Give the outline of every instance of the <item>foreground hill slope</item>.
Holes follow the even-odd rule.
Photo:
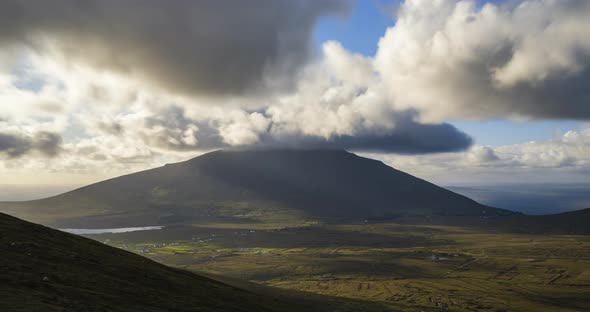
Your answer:
[[[257,293],[240,289],[185,271],[171,268],[134,254],[85,238],[55,230],[0,214],[0,311],[175,311],[245,311],[356,311],[361,307],[374,311],[370,304],[350,302],[346,300],[318,297],[291,299],[273,290],[259,288]]]
[[[0,214],[0,244],[2,251],[0,277],[0,311],[59,311],[63,309],[75,311],[99,310],[118,311],[240,311],[272,311],[260,297],[197,275],[163,266],[145,258],[86,239],[33,224]]]
[[[190,160],[112,179],[81,188],[52,198],[28,202],[0,204],[0,210],[33,221],[59,227],[109,227],[162,224],[212,219],[224,219],[258,221],[265,217],[345,219],[363,219],[397,217],[406,215],[479,216],[511,215],[509,211],[483,206],[468,198],[387,166],[381,162],[361,157],[344,151],[320,150],[253,150],[225,151],[221,150],[205,154]]]

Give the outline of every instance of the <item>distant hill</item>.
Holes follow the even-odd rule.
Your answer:
[[[515,214],[509,211],[485,206],[470,199],[390,167],[378,161],[364,158],[348,152],[335,150],[221,150],[202,155],[190,160],[100,182],[51,198],[26,202],[0,204],[1,211],[29,220],[57,227],[116,227],[166,224],[180,222],[235,221],[258,221],[271,219],[318,218],[329,220],[356,220],[393,218],[403,216],[462,216],[491,217]]]
[[[580,210],[551,215],[531,216],[520,216],[512,218],[502,224],[495,220],[494,225],[499,228],[502,227],[509,229],[510,225],[512,232],[555,234],[573,234],[590,235],[590,208]]]
[[[246,282],[241,282],[238,288],[190,272],[168,267],[138,255],[102,244],[93,240],[34,224],[0,213],[0,311],[18,312],[23,311],[123,311],[127,312],[144,311],[154,312],[175,311],[215,312],[286,311],[381,311],[376,304],[309,294],[305,295],[277,290],[262,286],[251,286]],[[253,291],[240,289],[252,287]]]
[[[492,218],[463,216],[436,216],[432,217],[424,216],[420,216],[396,219],[395,222],[400,223],[416,225],[445,225],[465,227],[471,227],[492,232],[504,232],[524,234],[561,235],[590,235],[590,208],[580,210],[548,215],[528,215],[518,214]]]

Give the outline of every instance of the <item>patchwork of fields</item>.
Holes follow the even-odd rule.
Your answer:
[[[114,234],[88,235],[94,239],[138,253],[168,265],[208,274],[229,283],[240,284],[241,279],[286,290],[301,291],[379,303],[383,310],[400,311],[590,311],[590,254],[590,236],[561,236],[490,233],[462,227],[401,225],[390,223],[334,225],[309,222],[297,224],[223,224],[168,227],[162,230]]]

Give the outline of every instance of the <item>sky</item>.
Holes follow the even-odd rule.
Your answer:
[[[380,160],[396,168],[442,185],[465,186],[532,184],[583,184],[590,180],[590,2],[577,0],[509,0],[505,1],[413,0],[333,0],[177,1],[169,5],[157,0],[95,1],[54,0],[45,2],[6,0],[0,6],[0,200],[38,198],[100,180],[190,158],[218,148],[339,148]]]

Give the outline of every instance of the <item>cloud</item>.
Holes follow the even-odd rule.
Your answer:
[[[36,151],[45,156],[51,157],[56,156],[59,152],[62,139],[58,134],[47,132],[39,132],[32,136],[12,133],[0,133],[0,154],[4,154],[10,158],[20,157],[31,152]]]
[[[124,130],[123,127],[119,122],[105,121],[104,120],[102,121],[97,122],[96,127],[100,130],[106,133],[116,135],[122,135]]]
[[[506,165],[528,168],[561,168],[587,171],[590,170],[590,125],[587,125],[578,130],[571,130],[562,135],[543,141],[533,141],[521,144],[512,145],[496,148],[496,152],[504,159],[510,162],[504,164]]]
[[[463,153],[451,153],[414,155],[413,156],[377,153],[365,154],[369,157],[379,159],[394,167],[443,185],[481,185],[531,183],[585,183],[589,180],[590,168],[590,124],[586,124],[579,129],[573,130],[546,140],[533,141],[516,144],[492,147],[488,146],[475,145]]]
[[[148,145],[162,152],[169,151],[187,152],[194,151],[204,151],[222,148],[287,148],[310,149],[338,149],[387,153],[412,154],[420,154],[463,151],[473,144],[471,137],[449,124],[423,124],[416,122],[417,114],[413,112],[397,112],[389,118],[395,122],[395,128],[364,129],[348,134],[332,134],[324,137],[317,133],[304,133],[297,128],[293,128],[285,121],[273,121],[273,116],[255,112],[249,114],[238,110],[231,120],[208,120],[202,121],[190,119],[181,107],[172,107],[148,117],[132,120],[125,125],[117,123],[122,128],[134,129],[135,135]]]
[[[15,157],[23,155],[31,149],[31,141],[24,137],[20,137],[15,135],[5,134],[0,134],[0,151],[6,154],[10,157]]]
[[[84,64],[102,70],[108,70],[176,92],[188,94],[213,95],[241,94],[275,87],[285,82],[298,67],[306,62],[311,51],[310,40],[314,25],[321,16],[346,13],[348,6],[347,0],[325,0],[321,1],[305,0],[258,0],[254,1],[228,0],[202,1],[181,0],[173,1],[145,0],[131,0],[127,1],[107,0],[78,1],[74,0],[56,0],[50,2],[8,0],[0,2],[0,42],[6,49],[26,46],[37,52],[58,59],[67,64]]]
[[[415,122],[415,112],[397,112],[392,118],[395,122],[396,126],[391,129],[367,130],[352,134],[342,134],[325,137],[314,135],[306,135],[299,133],[273,133],[271,124],[269,132],[262,135],[262,139],[254,144],[254,146],[267,148],[282,147],[309,149],[341,149],[353,151],[387,153],[410,154],[422,154],[463,151],[471,146],[473,142],[471,137],[449,124],[423,124]]]
[[[229,147],[223,141],[219,133],[219,129],[210,126],[207,121],[198,121],[188,118],[182,108],[173,106],[157,113],[142,120],[143,124],[139,126],[140,136],[148,145],[164,151],[168,150],[179,151],[203,151],[225,147]]]
[[[475,146],[466,154],[466,158],[469,163],[476,165],[480,165],[487,164],[499,160],[499,158],[496,154],[493,148],[485,146]]]
[[[456,174],[467,168],[479,172],[539,169],[563,170],[586,167],[585,142],[566,143],[562,139],[508,147],[474,146],[471,138],[446,120],[504,118],[589,118],[590,46],[588,1],[529,0],[479,6],[477,1],[408,0],[399,6],[395,25],[386,30],[374,57],[352,53],[336,41],[326,42],[315,58],[310,57],[309,39],[314,24],[322,15],[342,13],[346,6],[342,1],[279,0],[223,1],[91,1],[57,0],[50,2],[8,0],[0,3],[0,42],[9,52],[20,51],[18,68],[0,72],[0,102],[13,104],[0,110],[4,124],[33,133],[49,132],[64,135],[62,158],[36,157],[33,135],[21,135],[4,146],[25,146],[24,150],[11,147],[11,154],[31,156],[3,160],[13,168],[49,168],[73,172],[100,171],[99,167],[125,172],[187,158],[210,149],[234,147],[277,147],[346,149],[378,154],[412,154],[383,156],[422,176]],[[41,140],[52,146],[51,137]],[[267,5],[264,10],[252,3]],[[582,129],[574,134],[584,137]]]
[[[35,138],[33,140],[33,148],[39,151],[43,154],[52,157],[57,155],[60,151],[60,146],[62,142],[62,137],[58,134],[47,132],[41,132],[36,134]]]
[[[389,28],[380,41],[375,61],[375,67],[387,88],[391,99],[401,108],[412,108],[421,111],[423,120],[438,121],[450,118],[455,119],[523,118],[528,119],[590,119],[590,88],[590,27],[590,2],[577,0],[530,0],[516,1],[501,5],[489,3],[480,6],[474,1],[443,0],[439,1],[407,0],[400,7],[395,25]]]
[[[105,91],[104,98],[116,98],[109,93],[136,93],[133,104],[125,105],[119,110],[105,113],[115,118],[108,119],[91,117],[105,115],[102,111],[88,112],[86,123],[92,123],[93,132],[89,135],[106,135],[131,138],[160,153],[181,153],[233,147],[333,149],[345,149],[359,151],[376,151],[388,153],[419,154],[466,150],[472,143],[472,138],[447,123],[419,123],[420,113],[414,110],[396,110],[392,104],[374,84],[375,77],[370,58],[351,53],[335,42],[327,42],[323,48],[323,58],[305,67],[298,76],[294,90],[276,95],[259,98],[263,104],[260,108],[252,110],[246,105],[211,104],[200,105],[189,98],[170,97],[145,93],[142,89],[135,92],[119,92],[114,84],[105,89],[99,85],[94,87]],[[81,86],[82,77],[71,87],[77,90],[86,88]],[[98,103],[89,107],[102,108]]]

